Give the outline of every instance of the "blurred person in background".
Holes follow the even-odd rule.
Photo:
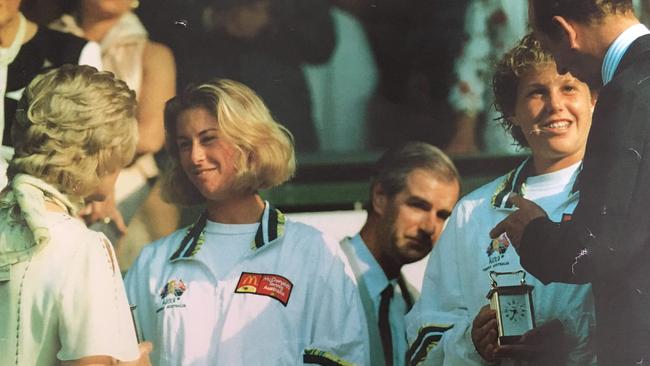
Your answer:
[[[219,79],[190,87],[167,103],[165,111],[166,142],[173,167],[165,175],[164,188],[168,198],[181,206],[203,204],[207,207],[194,224],[144,247],[137,260],[127,273],[126,284],[129,299],[137,306],[136,317],[144,339],[154,342],[152,361],[157,365],[284,365],[307,364],[334,365],[368,365],[367,337],[360,301],[339,245],[312,227],[286,219],[282,213],[260,197],[257,190],[275,187],[291,177],[296,167],[291,134],[274,120],[264,103],[251,89],[236,81]]]
[[[323,0],[214,0],[208,2],[203,14],[205,24],[197,30],[191,23],[185,36],[187,44],[179,58],[179,85],[183,87],[190,83],[197,83],[216,77],[233,79],[248,85],[262,97],[273,115],[294,135],[298,152],[315,152],[319,147],[313,116],[309,91],[301,66],[305,64],[320,64],[328,60],[335,46],[336,38],[328,2]]]
[[[117,182],[115,195],[111,195],[111,204],[95,204],[86,211],[87,221],[91,223],[100,220],[107,224],[113,219],[117,233],[101,224],[93,227],[104,231],[115,243],[137,213],[139,214],[135,221],[136,229],[131,230],[130,237],[120,241],[118,247],[118,257],[126,269],[142,244],[171,233],[177,228],[179,215],[176,208],[163,202],[160,197],[160,186],[150,189],[159,172],[154,156],[162,147],[164,142],[163,113],[165,101],[175,95],[176,81],[176,72],[174,58],[169,48],[161,44],[150,41],[146,30],[132,10],[137,3],[133,0],[78,0],[67,3],[67,12],[49,26],[54,29],[74,34],[99,43],[101,49],[104,68],[126,82],[136,93],[138,101],[137,119],[140,138],[137,145],[135,160],[121,172]],[[112,201],[117,203],[118,213]]]
[[[416,0],[403,1],[381,0],[330,0],[334,4],[356,15],[364,26],[378,71],[377,85],[367,105],[366,121],[369,138],[367,144],[370,148],[383,150],[400,145],[408,141],[424,141],[443,148],[450,140],[454,127],[446,98],[452,79],[453,61],[459,50],[462,33],[458,31],[462,26],[464,10],[468,1]],[[347,87],[354,88],[354,84]]]
[[[447,96],[454,113],[455,132],[446,151],[451,154],[463,154],[483,152],[494,154],[508,154],[517,153],[520,149],[511,136],[497,124],[498,112],[493,108],[494,97],[490,85],[495,66],[503,55],[523,37],[527,28],[527,5],[525,1],[517,0],[498,0],[494,1],[470,0],[464,16],[464,27],[457,30],[463,34],[462,48],[454,62],[453,71],[454,80]]]
[[[100,72],[89,66],[65,65],[37,77],[29,84],[19,105],[12,131],[15,153],[9,164],[9,184],[0,195],[0,331],[0,352],[3,364],[22,365],[114,365],[118,360],[127,365],[147,365],[151,344],[142,344],[139,352],[134,328],[119,268],[111,244],[104,235],[87,229],[77,215],[84,202],[104,199],[112,192],[118,172],[133,158],[137,137],[135,94],[122,82],[108,72]]]
[[[358,290],[364,307],[370,339],[371,365],[404,365],[407,347],[404,317],[419,295],[418,291],[406,281],[401,272],[403,266],[423,259],[433,248],[460,194],[460,177],[452,161],[438,148],[422,142],[410,142],[386,151],[376,164],[371,182],[367,219],[359,234],[344,239],[341,244],[356,277]]]

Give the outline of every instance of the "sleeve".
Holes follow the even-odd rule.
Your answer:
[[[311,342],[304,350],[302,364],[311,365],[337,365],[344,366],[359,365],[369,365],[369,353],[368,334],[362,305],[351,270],[343,253],[339,250],[329,263],[326,268],[322,268],[320,286],[322,290],[321,295],[313,299],[311,312],[312,316]],[[338,249],[338,244],[332,240],[329,246],[335,245]]]
[[[407,338],[409,346],[407,353],[407,365],[480,365],[484,363],[471,341],[471,325],[475,314],[470,314],[467,302],[462,291],[463,286],[461,272],[465,269],[458,249],[464,245],[461,237],[463,224],[459,218],[461,209],[455,209],[446,227],[431,253],[425,273],[421,296],[406,317]]]
[[[121,274],[110,243],[102,234],[91,232],[80,237],[87,242],[77,244],[81,248],[70,260],[59,297],[58,308],[60,322],[58,331],[61,342],[61,348],[57,355],[60,360],[75,360],[90,356],[107,355],[122,361],[136,360],[139,356],[139,351]]]
[[[628,273],[630,268],[639,268],[639,258],[646,258],[650,241],[650,220],[646,210],[650,205],[650,159],[645,157],[649,148],[647,119],[650,115],[650,108],[640,94],[611,91],[602,92],[597,109],[582,172],[580,176],[580,200],[570,222],[555,223],[546,218],[539,218],[530,222],[525,229],[520,249],[521,264],[524,268],[544,283],[554,282],[581,283],[607,281],[621,277],[621,273]],[[637,286],[647,286],[647,281],[638,281]]]
[[[286,36],[289,42],[303,61],[308,63],[317,64],[326,62],[332,54],[336,44],[336,38],[333,20],[328,1],[324,0],[282,0],[273,2],[272,14],[277,23],[280,32]]]
[[[82,48],[78,62],[79,65],[87,65],[95,67],[99,70],[103,70],[103,64],[101,56],[101,49],[98,43],[90,41]]]
[[[491,46],[487,30],[487,18],[490,12],[490,2],[474,0],[467,6],[465,17],[465,34],[466,40],[459,55],[454,64],[454,77],[455,81],[451,88],[448,100],[454,110],[472,115],[479,113],[485,109],[484,95],[486,88],[486,81],[485,77],[489,72],[490,65],[489,58]]]

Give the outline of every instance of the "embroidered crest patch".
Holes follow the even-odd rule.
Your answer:
[[[508,248],[510,244],[509,240],[508,240],[507,236],[503,235],[500,235],[499,237],[492,240],[491,241],[487,248],[486,252],[488,256],[490,256],[494,253],[497,252],[500,254],[504,254]]]
[[[160,294],[161,299],[165,299],[166,297],[171,295],[176,297],[180,297],[187,289],[185,284],[182,279],[176,280],[172,280],[174,279],[168,281],[166,285],[161,289]]]
[[[561,222],[567,222],[572,220],[572,214],[568,214],[566,213],[562,215]]]
[[[172,308],[183,308],[186,306],[181,300],[181,296],[186,292],[187,288],[186,284],[180,279],[171,279],[160,290],[159,294],[161,301],[161,306],[155,311],[160,313],[163,309]]]
[[[256,273],[242,272],[234,293],[254,294],[271,297],[277,300],[286,307],[289,300],[293,285],[289,280],[282,276],[271,274],[260,274]]]

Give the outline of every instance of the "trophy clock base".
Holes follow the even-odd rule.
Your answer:
[[[502,336],[498,337],[498,343],[500,346],[503,345],[514,345],[519,344],[522,337],[521,335],[514,335],[510,336]]]

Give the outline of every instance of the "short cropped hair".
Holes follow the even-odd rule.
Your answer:
[[[632,0],[531,0],[530,5],[534,7],[534,21],[536,28],[553,39],[558,39],[561,32],[558,26],[552,19],[555,16],[561,16],[568,19],[582,23],[587,24],[598,21],[609,14],[633,12],[633,5]]]
[[[520,127],[513,124],[512,119],[514,115],[516,106],[519,82],[521,75],[532,68],[540,65],[549,64],[554,65],[555,60],[549,51],[541,47],[539,42],[531,32],[522,38],[512,49],[505,54],[497,65],[493,78],[492,85],[495,98],[495,106],[500,115],[497,119],[504,129],[510,133],[515,140],[520,146],[527,147],[528,143]]]
[[[76,199],[85,197],[97,188],[101,177],[115,172],[132,161],[137,141],[136,100],[135,92],[110,72],[98,70],[91,66],[63,65],[33,79],[26,89],[18,107],[11,134],[16,152],[9,164],[8,173],[9,179],[19,173],[29,174],[50,183],[60,191]]]
[[[433,173],[436,179],[449,183],[456,182],[460,185],[460,176],[457,169],[451,159],[443,152],[438,148],[425,142],[408,142],[388,150],[383,154],[374,166],[373,173],[371,180],[370,200],[366,208],[368,212],[373,212],[372,202],[373,188],[379,184],[382,188],[383,192],[389,197],[393,197],[404,190],[406,188],[408,175],[413,171],[417,169],[422,169]]]
[[[293,137],[287,129],[275,121],[261,99],[253,90],[241,83],[225,79],[217,79],[195,86],[190,86],[183,92],[166,103],[164,116],[166,136],[166,147],[170,157],[170,165],[164,176],[163,185],[164,199],[182,205],[193,205],[203,203],[205,199],[191,182],[182,168],[177,143],[177,125],[180,114],[188,109],[203,108],[216,118],[219,130],[227,141],[233,144],[238,152],[234,165],[236,170],[235,187],[241,191],[254,192],[260,189],[272,188],[283,183],[293,175],[295,170],[295,158]]]

